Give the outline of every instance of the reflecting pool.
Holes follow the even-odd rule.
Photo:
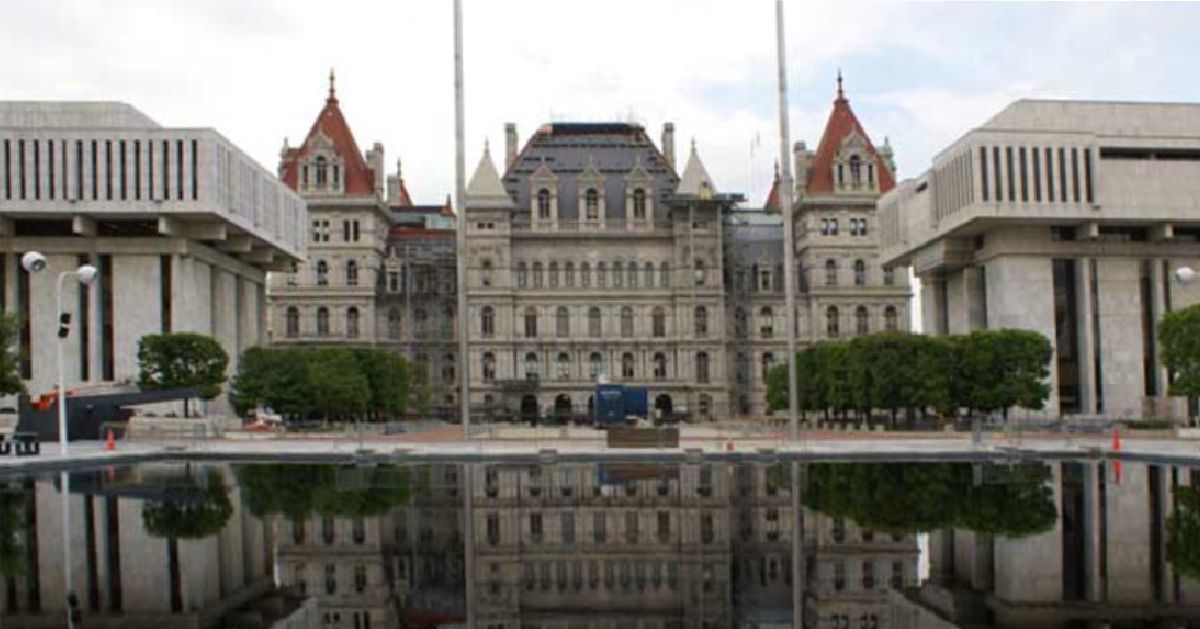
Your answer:
[[[948,463],[548,463],[371,465],[159,463],[0,479],[0,627],[67,627],[67,583],[75,594],[75,627],[258,627],[375,629],[429,627],[642,629],[801,626],[824,629],[900,629],[966,627],[1200,627],[1200,468],[1091,461],[996,464]]]

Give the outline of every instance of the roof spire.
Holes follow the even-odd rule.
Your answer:
[[[332,101],[336,101],[335,90],[335,73],[333,68],[331,66],[329,74],[329,90],[328,99]]]
[[[843,78],[842,73],[840,67],[837,72],[837,100],[840,101],[846,100],[845,99],[843,87]]]

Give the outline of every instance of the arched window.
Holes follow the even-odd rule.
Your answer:
[[[638,284],[638,270],[636,262],[631,262],[627,268],[627,286],[630,288],[637,288]]]
[[[607,267],[605,262],[601,261],[597,263],[596,274],[596,285],[600,288],[605,288],[607,281]]]
[[[347,286],[357,286],[358,282],[358,268],[356,260],[351,260],[347,262],[346,269],[346,282]]]
[[[358,338],[359,334],[359,310],[355,307],[348,307],[346,315],[346,337],[353,339]]]
[[[548,189],[542,188],[537,193],[537,214],[539,219],[546,219],[550,218],[550,193]]]
[[[774,360],[772,352],[764,352],[761,356],[761,371],[760,375],[762,382],[766,383],[769,378],[770,371],[773,366]]]
[[[580,265],[580,286],[583,288],[588,288],[591,284],[591,268],[589,262],[583,261]]]
[[[622,354],[621,362],[622,360],[622,378],[627,379],[631,379],[635,377],[635,366],[634,355],[628,351]]]
[[[773,311],[771,307],[763,306],[760,311],[760,338],[767,339],[773,338]]]
[[[493,353],[488,352],[483,355],[482,364],[482,374],[484,382],[494,382],[496,377],[496,359]]]
[[[527,352],[524,357],[524,373],[526,381],[536,381],[538,378],[538,364],[537,355],[532,352]]]
[[[285,322],[286,338],[297,338],[299,335],[300,320],[299,311],[297,307],[292,306],[287,308],[285,318],[286,324]]]
[[[592,381],[597,381],[603,372],[603,362],[602,355],[598,352],[592,352],[589,356],[589,376]]]
[[[318,286],[324,286],[328,284],[328,263],[324,260],[318,260],[316,266],[316,282]]]
[[[533,287],[536,289],[540,289],[544,287],[544,283],[543,264],[540,262],[534,262],[532,266],[533,270]]]
[[[885,329],[888,331],[896,331],[898,328],[898,322],[897,311],[894,306],[887,306],[884,313],[885,325]]]
[[[644,283],[647,288],[654,288],[654,266],[652,262],[644,262]]]
[[[480,318],[481,337],[485,338],[493,338],[495,331],[495,312],[492,306],[485,306],[481,309]]]
[[[855,311],[856,329],[856,334],[861,335],[869,334],[869,314],[867,308],[864,306],[858,306]]]
[[[696,357],[695,369],[696,371],[696,381],[699,383],[707,383],[710,381],[709,358],[708,354],[705,352],[697,352]]]
[[[883,270],[883,282],[885,286],[890,286],[894,285],[895,281],[895,273],[894,268],[890,267],[885,267]]]
[[[655,353],[653,358],[654,368],[654,378],[657,380],[661,380],[667,378],[667,359],[665,354],[661,352]]]
[[[612,284],[615,287],[622,287],[624,283],[623,264],[620,260],[613,263]]]
[[[712,404],[711,396],[707,394],[700,394],[698,404],[699,414],[701,418],[708,418],[711,416]]]
[[[328,183],[328,160],[323,156],[318,156],[314,161],[314,167],[317,187],[322,188],[326,187]]]
[[[569,260],[564,266],[564,285],[568,288],[574,288],[576,282],[575,279],[575,264]]]
[[[827,286],[836,286],[838,281],[837,274],[837,265],[834,259],[827,259],[825,263],[825,282]]]
[[[585,197],[586,219],[599,219],[599,192],[594,188],[588,188],[585,193]]]
[[[634,332],[634,324],[633,309],[628,306],[623,306],[620,312],[620,328],[622,337],[629,338],[633,336]]]
[[[862,166],[861,159],[857,154],[850,157],[849,163],[851,180],[851,185],[856,188],[860,186],[862,181]]]
[[[652,336],[655,338],[664,338],[666,335],[666,324],[665,309],[660,306],[654,306],[652,313]]]
[[[558,365],[558,378],[561,381],[569,381],[571,378],[571,357],[565,352],[558,352],[558,358],[554,359],[554,364]]]
[[[744,338],[748,336],[748,316],[746,310],[741,307],[735,308],[735,338]]]
[[[670,287],[670,275],[668,262],[664,261],[660,263],[659,270],[659,286],[662,288],[666,288]]]
[[[831,306],[826,309],[826,318],[827,336],[830,338],[838,338],[840,329],[839,320],[839,313],[837,307]]]
[[[697,306],[694,311],[694,335],[697,337],[706,337],[708,333],[708,314],[705,306]]]
[[[400,311],[396,308],[390,308],[388,314],[387,324],[388,336],[391,339],[399,339],[401,334],[401,316]]]
[[[705,284],[707,275],[705,268],[705,264],[704,260],[698,258],[694,260],[694,267],[693,272],[695,285],[700,286]]]
[[[527,307],[524,312],[524,330],[526,338],[535,338],[537,335],[537,313],[535,307]]]
[[[641,188],[636,188],[633,193],[633,217],[637,220],[642,220],[646,218],[646,194],[645,190]]]
[[[866,268],[863,260],[859,259],[854,262],[854,282],[856,286],[864,286],[866,283]]]
[[[328,336],[330,332],[329,311],[327,307],[319,307],[317,313],[317,330],[318,336],[323,337]]]
[[[523,288],[527,286],[527,266],[524,261],[520,261],[517,265],[516,273],[517,277],[517,285],[519,288]]]
[[[493,265],[491,259],[484,259],[481,264],[481,279],[483,287],[489,287],[492,285],[493,277]]]
[[[559,271],[558,262],[553,261],[548,264],[548,287],[553,289],[558,287],[559,283]]]
[[[601,311],[599,307],[594,306],[589,308],[588,313],[588,333],[590,338],[599,338],[602,334],[602,326]]]
[[[561,306],[556,309],[556,336],[562,338],[568,337],[570,333],[569,328],[569,310],[565,307]]]

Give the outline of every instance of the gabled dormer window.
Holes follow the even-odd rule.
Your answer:
[[[319,188],[324,188],[328,186],[328,160],[323,156],[319,156],[314,159],[315,180],[316,178],[315,185]]]
[[[537,205],[537,215],[539,219],[550,219],[550,193],[548,189],[542,188],[537,193],[536,201]]]
[[[857,155],[852,155],[849,160],[850,180],[851,186],[856,189],[862,185],[862,159]]]
[[[646,217],[646,194],[645,190],[641,188],[636,188],[633,194],[633,215],[636,220],[644,220]]]
[[[594,188],[588,188],[585,193],[585,203],[586,219],[599,219],[599,192]]]

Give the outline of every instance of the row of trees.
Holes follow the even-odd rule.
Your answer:
[[[335,348],[267,348],[255,347],[244,352],[232,383],[231,400],[235,407],[244,410],[263,404],[288,417],[304,418],[318,415],[330,420],[359,418],[378,419],[402,415],[406,409],[410,386],[410,371],[408,362],[403,358],[386,350]]]
[[[893,421],[901,410],[911,415],[934,412],[942,416],[955,415],[962,409],[979,413],[1004,412],[1014,406],[1040,410],[1049,394],[1048,376],[1053,347],[1040,333],[1022,330],[982,330],[959,336],[932,337],[898,332],[884,332],[842,341],[820,342],[796,353],[798,407],[803,410],[844,418],[851,413],[868,418],[873,410],[889,410]],[[768,402],[772,409],[787,409],[787,366],[774,367],[768,375]]]

